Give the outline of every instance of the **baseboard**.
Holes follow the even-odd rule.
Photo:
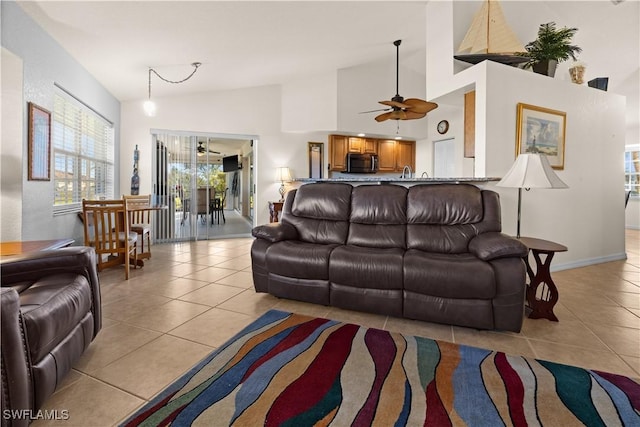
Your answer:
[[[626,251],[622,253],[609,255],[607,256],[587,259],[574,261],[572,262],[559,264],[551,266],[550,271],[559,271],[576,268],[603,263],[614,261],[623,260],[627,259]]]

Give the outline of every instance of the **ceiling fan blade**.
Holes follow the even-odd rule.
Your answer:
[[[381,122],[390,119],[393,112],[388,112],[379,115],[375,117],[375,119],[377,122]]]
[[[407,110],[417,113],[426,113],[438,107],[436,103],[424,101],[424,100],[416,98],[410,98],[403,101],[410,106]]]
[[[410,110],[406,111],[405,110],[406,117],[402,120],[407,120],[420,119],[426,116],[426,111],[425,113],[421,113]]]
[[[369,113],[376,112],[385,111],[389,111],[393,109],[391,108],[387,108],[385,109],[379,109],[367,111],[359,112],[359,114]]]
[[[211,150],[208,150],[209,153],[216,154],[218,155],[221,154],[220,152]]]
[[[383,101],[379,101],[380,104],[387,105],[392,107],[405,109],[411,107],[411,105],[403,103],[404,102],[399,102],[391,100],[387,100]]]

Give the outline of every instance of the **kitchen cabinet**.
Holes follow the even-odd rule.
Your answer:
[[[354,137],[338,135],[329,135],[329,171],[342,171],[346,170],[346,157],[347,153],[369,153],[378,155],[378,162],[379,172],[401,172],[404,166],[409,165],[415,172],[415,141],[400,141],[383,139]]]
[[[329,171],[342,171],[346,170],[346,157],[348,149],[348,143],[349,137],[345,136],[335,135],[329,135]]]
[[[369,138],[349,137],[348,140],[348,152],[353,153],[366,153],[377,154],[377,144],[378,144],[376,139]]]
[[[415,173],[415,141],[396,141],[396,170],[401,172],[405,165],[410,166],[413,173]]]
[[[415,170],[415,141],[380,140],[378,143],[379,172],[401,172],[405,165],[409,165],[414,172]]]
[[[464,94],[464,158],[471,158],[475,157],[475,90]]]
[[[396,140],[380,140],[378,144],[378,162],[379,172],[394,172],[396,169]]]

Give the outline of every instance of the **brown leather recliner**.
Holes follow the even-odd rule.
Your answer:
[[[497,193],[466,184],[432,184],[407,187],[396,185],[353,185],[340,183],[311,183],[289,192],[284,206],[280,223],[263,225],[253,228],[252,235],[256,237],[251,250],[254,285],[257,292],[267,292],[280,297],[400,317],[485,329],[519,331],[523,322],[525,285],[525,265],[522,258],[528,251],[521,242],[501,233],[500,203]]]
[[[97,274],[95,252],[90,247],[71,247],[57,250],[37,252],[1,260],[1,365],[2,379],[1,412],[2,426],[25,426],[35,417],[44,402],[55,390],[95,337],[102,326],[100,288]]]

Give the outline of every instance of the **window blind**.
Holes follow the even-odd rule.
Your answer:
[[[110,199],[114,197],[114,132],[113,125],[84,104],[59,88],[54,95],[54,105],[52,117],[52,134],[54,165],[54,214],[80,211],[82,199],[94,199],[105,198]]]

